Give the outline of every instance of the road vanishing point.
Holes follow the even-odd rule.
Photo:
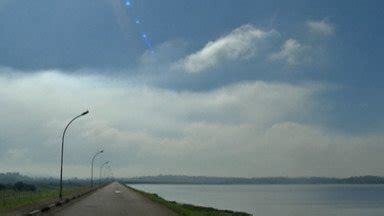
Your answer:
[[[117,182],[114,182],[79,200],[62,206],[51,211],[47,212],[42,215],[69,216],[151,216],[155,215],[158,216],[176,216],[177,214],[160,204],[156,203],[139,193],[132,190]]]

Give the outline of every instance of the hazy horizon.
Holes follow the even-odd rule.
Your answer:
[[[384,178],[384,176],[373,175],[355,176],[341,176],[337,177],[333,176],[255,176],[251,177],[239,176],[219,176],[201,175],[197,175],[167,174],[155,174],[151,175],[129,176],[119,176],[113,175],[109,172],[105,174],[103,173],[103,177],[107,178],[122,179],[130,179],[151,177],[155,178],[160,177],[176,177],[199,178],[220,178],[227,179],[225,178],[231,179],[229,178],[249,179],[280,178],[296,179],[305,178],[315,178],[338,179],[344,179],[358,177],[373,177]],[[33,178],[40,179],[48,178],[59,179],[59,175],[51,175],[53,176],[45,175],[37,175],[25,173],[20,173],[16,171],[10,171],[8,172],[0,172],[0,174],[18,174],[22,176]],[[80,177],[78,176],[68,176],[62,178],[68,180],[76,178],[80,180],[85,180],[90,179],[90,173],[89,176]],[[95,178],[99,178],[98,169],[95,173]]]

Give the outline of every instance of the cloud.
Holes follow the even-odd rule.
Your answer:
[[[296,40],[291,38],[287,40],[286,40],[282,46],[280,51],[279,51],[275,53],[271,54],[270,59],[274,61],[278,60],[279,61],[284,61],[286,64],[291,65],[295,65],[299,64],[300,58],[305,47]]]
[[[256,141],[266,144],[265,148],[261,151],[265,152],[267,164],[274,163],[280,160],[281,164],[285,164],[286,171],[279,171],[282,175],[305,176],[335,176],[344,177],[348,176],[369,175],[375,174],[382,175],[378,164],[381,160],[379,154],[384,148],[381,140],[384,138],[382,134],[374,134],[358,136],[348,135],[336,132],[326,128],[318,127],[295,122],[281,122],[274,125],[269,128]]]
[[[106,153],[96,163],[111,160],[115,174],[119,176],[150,175],[164,173],[198,175],[243,176],[318,175],[343,175],[373,173],[383,174],[381,167],[374,164],[382,164],[383,158],[377,153],[384,150],[380,145],[383,136],[370,136],[355,137],[331,132],[326,128],[318,127],[303,123],[304,119],[310,119],[318,112],[316,104],[318,94],[326,91],[327,87],[320,84],[300,84],[294,85],[282,83],[255,81],[235,84],[204,92],[176,91],[148,86],[102,76],[80,75],[66,75],[59,71],[44,71],[31,74],[3,73],[0,77],[0,158],[2,171],[17,171],[51,176],[57,173],[60,151],[60,136],[66,123],[75,115],[89,108],[90,114],[76,121],[69,129],[66,140],[65,155],[65,176],[88,177],[90,156],[99,149],[105,149]],[[360,155],[365,158],[357,161]]]
[[[86,171],[90,154],[104,147],[114,158],[116,167],[135,167],[142,163],[152,166],[156,163],[166,170],[173,159],[179,160],[181,155],[210,151],[221,145],[215,136],[204,141],[203,137],[210,137],[208,131],[219,130],[215,133],[236,131],[240,128],[255,124],[254,128],[263,127],[290,116],[294,116],[297,109],[306,105],[305,99],[318,90],[303,86],[292,86],[287,84],[256,82],[242,83],[207,92],[180,92],[141,85],[134,85],[104,77],[85,75],[66,75],[57,71],[36,72],[32,75],[23,74],[1,75],[0,82],[0,95],[1,117],[0,129],[2,169],[9,169],[13,167],[27,167],[31,163],[46,166],[54,164],[58,161],[59,153],[60,135],[66,122],[73,116],[89,108],[90,114],[79,120],[68,131],[66,154],[67,164],[75,166],[82,165]],[[187,158],[180,166],[172,165],[169,171],[178,170],[193,163],[194,158]],[[208,156],[202,156],[204,160],[209,160]],[[25,154],[21,159],[16,159]],[[162,157],[169,157],[169,160]]]
[[[310,31],[317,34],[325,36],[329,36],[333,34],[334,34],[335,30],[333,25],[325,20],[317,21],[312,20],[308,20],[306,23],[307,26]]]
[[[180,69],[190,73],[198,73],[217,66],[227,61],[231,61],[250,58],[256,55],[261,48],[266,44],[271,37],[277,33],[274,30],[266,31],[261,30],[252,25],[248,24],[240,27],[234,30],[230,33],[214,41],[207,43],[204,48],[180,60],[173,65],[173,69]]]

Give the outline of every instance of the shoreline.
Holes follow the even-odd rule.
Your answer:
[[[122,184],[126,187],[136,192],[141,194],[151,200],[158,203],[163,205],[180,215],[191,216],[212,216],[218,216],[216,215],[225,216],[250,216],[251,214],[243,212],[239,212],[230,210],[225,210],[217,209],[212,207],[208,207],[193,205],[191,204],[179,203],[175,201],[170,201],[165,199],[161,197],[155,193],[151,193],[136,189],[129,186],[125,184]]]

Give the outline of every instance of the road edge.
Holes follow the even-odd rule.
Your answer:
[[[62,200],[63,201],[58,201],[45,206],[43,206],[37,209],[35,209],[23,215],[28,216],[35,216],[40,215],[56,207],[60,207],[68,203],[91,194],[102,188],[103,188],[110,184],[109,182],[108,184],[104,184],[94,188],[78,194],[73,195]]]

